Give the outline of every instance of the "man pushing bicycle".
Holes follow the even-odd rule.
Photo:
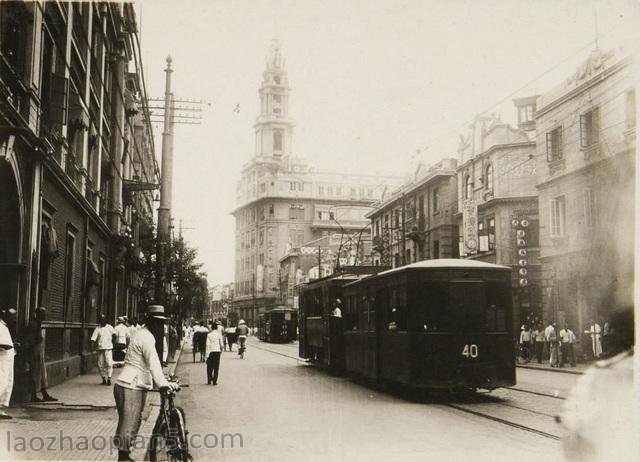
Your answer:
[[[124,366],[114,386],[114,395],[118,416],[118,424],[114,438],[114,444],[118,449],[118,461],[131,461],[130,454],[130,448],[137,435],[141,425],[142,413],[145,406],[147,392],[153,389],[154,385],[158,388],[175,390],[179,389],[179,385],[169,381],[165,378],[156,348],[156,338],[162,338],[164,331],[164,323],[167,319],[164,315],[164,307],[160,305],[150,305],[147,310],[145,325],[137,331],[136,335],[131,341],[124,360]]]

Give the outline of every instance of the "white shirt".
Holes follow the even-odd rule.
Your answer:
[[[121,324],[116,325],[115,330],[114,328],[116,335],[116,339],[115,343],[124,344],[126,344],[128,340],[129,335],[127,326],[121,323]]]
[[[134,337],[136,333],[139,329],[139,326],[130,325],[127,329],[128,329],[128,333],[129,341],[133,340]]]
[[[6,324],[3,320],[0,320],[0,344],[5,345],[9,345],[13,346],[13,342],[11,337],[10,332]],[[15,355],[15,347],[8,350],[0,349],[0,355],[9,356]]]
[[[523,330],[521,332],[520,339],[520,343],[530,342],[531,340],[531,331]]]
[[[219,352],[223,351],[224,347],[223,338],[218,329],[210,331],[207,336],[206,352]]]
[[[576,339],[576,337],[574,333],[569,329],[562,329],[560,332],[560,338],[562,343],[574,343]]]
[[[342,317],[341,313],[341,309],[339,307],[335,307],[332,313],[332,316],[338,317]]]
[[[90,341],[96,342],[96,350],[109,350],[113,349],[113,344],[112,337],[116,332],[114,328],[109,323],[104,326],[97,326],[94,331]]]
[[[548,343],[550,340],[556,340],[553,326],[548,326],[545,330],[545,338]],[[552,334],[554,338],[552,339],[551,338]]]
[[[169,385],[163,373],[161,364],[157,354],[154,335],[145,327],[141,327],[132,340],[127,350],[122,371],[117,380],[118,384],[126,388],[142,390],[148,390],[153,388],[154,383],[158,388]]]

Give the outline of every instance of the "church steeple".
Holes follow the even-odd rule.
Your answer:
[[[290,89],[285,64],[278,40],[273,40],[266,62],[266,67],[263,73],[263,80],[259,93],[261,102],[259,115],[254,126],[256,137],[256,157],[262,157],[281,158],[292,154],[292,136],[293,124],[289,117],[289,106],[288,108]]]

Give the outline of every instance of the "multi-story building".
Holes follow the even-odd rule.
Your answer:
[[[219,284],[209,289],[209,308],[208,317],[213,320],[227,318],[230,305],[232,298],[232,289],[231,284]]]
[[[255,151],[250,161],[244,165],[237,187],[237,203],[233,214],[236,219],[235,239],[236,243],[235,292],[233,307],[246,321],[255,325],[258,312],[276,304],[280,291],[278,278],[279,260],[289,248],[299,247],[304,243],[336,232],[355,233],[367,227],[366,213],[383,192],[387,180],[392,182],[398,180],[364,175],[317,172],[295,154],[292,146],[293,124],[289,111],[290,86],[279,44],[274,41],[269,54],[260,91],[260,112],[255,125]]]
[[[154,157],[153,138],[148,113],[140,110],[137,103],[146,97],[140,67],[131,63],[140,61],[133,6],[129,3],[48,1],[44,2],[0,2],[0,298],[6,306],[18,308],[18,337],[37,306],[47,308],[44,345],[49,382],[53,385],[92,366],[95,361],[88,342],[98,314],[106,314],[112,324],[118,315],[136,316],[141,287],[137,271],[142,259],[141,242],[152,237],[153,216],[151,191],[158,183],[158,170]],[[24,364],[18,363],[16,368],[18,384],[24,380]],[[16,386],[14,390],[28,392],[28,387]]]
[[[373,264],[378,265],[395,267],[427,259],[454,258],[458,256],[458,233],[456,220],[457,204],[456,160],[447,158],[428,168],[421,164],[415,171],[413,181],[404,185],[380,202],[366,215],[371,221],[373,241],[374,258]]]
[[[540,257],[543,273],[543,302],[545,318],[570,323],[575,332],[582,332],[591,317],[603,326],[613,310],[633,305],[634,220],[636,125],[636,106],[634,80],[631,59],[612,52],[604,53],[596,48],[571,77],[538,99],[535,117],[538,131],[536,161],[540,214]]]
[[[460,232],[459,252],[462,257],[513,267],[512,283],[514,290],[514,323],[518,323],[532,312],[539,312],[539,278],[538,208],[536,187],[535,134],[535,124],[533,119],[536,97],[514,100],[518,113],[518,127],[514,128],[494,115],[476,117],[467,135],[461,138],[459,149],[458,182],[458,224]]]

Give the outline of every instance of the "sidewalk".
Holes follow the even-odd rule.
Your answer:
[[[113,386],[100,386],[100,377],[96,369],[85,375],[80,375],[49,389],[50,394],[60,400],[52,403],[26,403],[10,408],[9,413],[15,418],[0,422],[0,460],[117,460],[117,450],[111,447],[111,440],[117,425],[117,415],[113,394]],[[156,393],[148,393],[140,434],[148,439],[157,415],[160,396]],[[181,349],[177,349],[175,362],[169,363],[164,373],[173,373],[180,358]],[[144,460],[145,449],[133,449],[131,456],[136,460]],[[113,383],[122,369],[114,369]]]
[[[553,372],[573,374],[581,375],[592,366],[592,363],[579,363],[574,367],[567,364],[562,367],[551,367],[548,360],[545,362],[539,363],[536,361],[532,361],[528,363],[524,364],[518,364],[516,361],[516,366],[520,368],[531,369],[543,370]]]

